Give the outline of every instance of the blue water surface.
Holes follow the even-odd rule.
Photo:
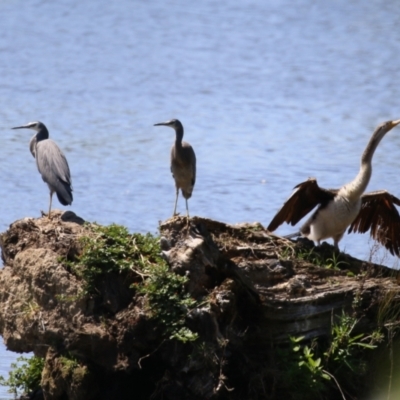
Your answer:
[[[11,222],[26,216],[37,217],[48,207],[48,190],[39,175],[27,145],[33,132],[25,130],[11,131],[11,127],[39,119],[46,124],[52,137],[66,153],[73,177],[74,201],[71,210],[87,220],[107,224],[114,222],[125,225],[132,231],[156,233],[158,222],[172,216],[175,191],[169,168],[169,151],[174,138],[173,130],[152,124],[177,117],[185,126],[185,139],[193,145],[198,159],[198,176],[193,196],[189,203],[191,214],[212,218],[231,223],[259,221],[266,226],[297,183],[315,175],[322,187],[337,187],[353,179],[358,171],[361,154],[377,124],[386,120],[400,118],[400,15],[397,2],[390,0],[351,1],[283,0],[202,1],[189,3],[181,0],[132,1],[78,0],[1,0],[0,61],[0,156],[1,196],[0,231],[6,230]],[[382,142],[373,158],[374,169],[369,189],[386,189],[400,197],[400,128],[395,128]],[[342,239],[341,248],[352,255],[397,267],[399,263],[384,251],[378,251],[367,235],[351,235]],[[0,351],[0,374],[7,375],[10,363],[17,357],[3,347]],[[285,234],[295,231],[293,227],[283,226],[276,232]],[[12,398],[0,387],[0,399]],[[181,198],[177,208],[184,213],[184,202]],[[53,207],[62,208],[55,198]]]

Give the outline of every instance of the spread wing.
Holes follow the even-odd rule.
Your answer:
[[[392,255],[400,256],[400,218],[399,213],[395,205],[400,206],[400,199],[392,195],[385,190],[362,194],[362,202],[360,212],[349,228],[348,233],[355,232],[364,233],[370,230],[371,237],[387,248]]]
[[[298,222],[314,208],[318,205],[326,203],[333,199],[338,190],[332,189],[324,189],[319,187],[315,178],[309,178],[308,180],[295,186],[294,191],[292,194],[272,220],[267,229],[271,232],[275,230],[284,222],[294,225]]]

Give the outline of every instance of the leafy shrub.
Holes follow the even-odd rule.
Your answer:
[[[44,359],[39,357],[33,356],[29,358],[21,356],[17,358],[16,363],[12,363],[8,379],[6,379],[2,376],[0,376],[0,385],[5,386],[9,386],[8,392],[14,394],[15,398],[20,394],[25,394],[38,389],[40,387],[41,377],[44,366]]]
[[[185,319],[190,309],[194,307],[196,303],[185,291],[184,286],[188,278],[176,274],[170,271],[168,266],[162,257],[158,238],[149,233],[145,235],[139,234],[130,234],[125,227],[114,224],[107,226],[93,224],[89,226],[93,233],[81,239],[83,250],[77,262],[68,264],[86,283],[85,289],[86,293],[96,293],[95,287],[97,279],[103,279],[108,273],[128,273],[135,277],[136,282],[131,286],[147,297],[147,308],[149,315],[162,325],[168,338],[174,338],[184,342],[198,339],[196,335],[185,326]]]

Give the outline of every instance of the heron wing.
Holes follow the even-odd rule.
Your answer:
[[[192,147],[190,145],[191,154],[190,159],[191,157],[192,173],[192,184],[194,187],[196,180],[196,156],[194,151]]]
[[[62,152],[55,142],[50,139],[37,142],[35,156],[38,169],[42,176],[42,178],[57,195],[61,203],[65,205],[72,203],[72,197],[71,178],[70,171],[67,160]]]
[[[71,183],[71,179],[69,166],[64,154],[62,152],[56,143],[50,139],[41,141],[37,143],[37,152],[36,156],[37,164],[39,171],[43,177],[46,182],[51,183],[56,180],[61,180],[69,184]]]
[[[34,158],[35,158],[36,148],[37,143],[37,139],[36,134],[31,138],[29,146],[30,150],[31,153]]]
[[[191,145],[186,142],[182,142],[182,147],[178,148],[174,145],[172,146],[171,151],[171,164],[170,169],[175,179],[179,181],[184,180],[184,186],[189,186],[192,188],[186,190],[192,191],[196,181],[196,156],[194,151]]]
[[[370,230],[371,237],[389,250],[392,255],[400,256],[400,216],[396,206],[400,206],[400,199],[399,199],[385,190],[381,190],[363,194],[361,198],[362,203],[360,211],[356,218],[348,229],[348,233],[354,232],[365,233]]]
[[[319,187],[315,178],[309,178],[308,180],[297,185],[292,194],[275,216],[270,223],[267,229],[272,232],[278,228],[284,222],[294,225],[298,222],[313,209],[318,205],[325,203],[333,199],[338,190],[334,189],[324,189]]]

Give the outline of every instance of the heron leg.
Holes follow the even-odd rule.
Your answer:
[[[173,215],[174,216],[178,215],[176,213],[176,212],[178,197],[179,193],[179,189],[177,186],[176,190],[176,194],[175,205]]]
[[[186,205],[187,216],[188,220],[190,219],[188,205],[188,201],[185,197]]]
[[[51,212],[52,200],[53,193],[51,190],[50,192],[50,196],[49,209],[48,216],[49,220],[51,216]]]

